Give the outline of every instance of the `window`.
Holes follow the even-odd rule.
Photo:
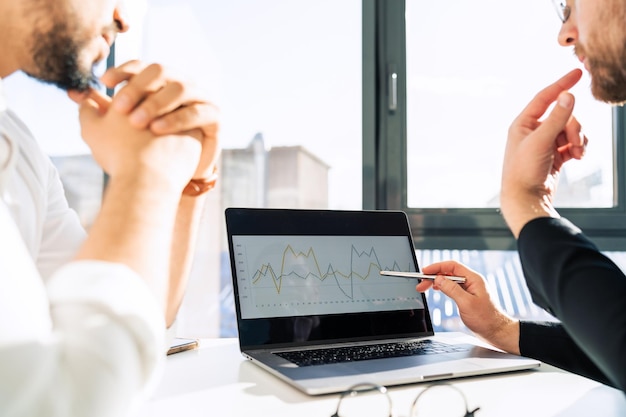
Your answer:
[[[489,1],[467,2],[459,0],[440,4],[412,1],[373,1],[366,3],[365,27],[372,26],[379,35],[369,42],[376,52],[364,63],[375,79],[369,92],[379,105],[368,114],[378,122],[370,127],[377,152],[363,164],[372,164],[375,175],[363,184],[374,190],[376,199],[367,203],[376,208],[401,209],[409,213],[417,247],[427,249],[514,249],[514,241],[497,210],[500,173],[508,126],[536,92],[579,64],[569,49],[558,46],[556,39],[560,25],[550,2],[537,0],[520,5]],[[605,250],[622,250],[625,246],[626,228],[615,226],[624,223],[626,205],[624,199],[624,148],[622,139],[624,126],[623,108],[614,109],[593,99],[588,89],[589,79],[583,79],[573,90],[577,98],[576,113],[590,141],[587,157],[581,162],[569,163],[562,176],[556,203],[561,213],[576,223]]]
[[[160,62],[194,80],[220,106],[222,151],[218,187],[210,193],[197,246],[190,284],[178,320],[179,335],[193,337],[235,336],[235,328],[223,212],[228,206],[355,209],[399,209],[408,212],[421,266],[439,259],[458,259],[484,274],[499,289],[497,302],[517,317],[545,318],[545,314],[532,305],[525,288],[511,236],[496,208],[503,148],[509,123],[538,90],[578,64],[568,50],[555,45],[559,24],[549,1],[533,0],[520,5],[493,1],[466,2],[458,0],[444,3],[395,0],[264,0],[146,0],[132,3],[130,32],[119,36],[115,50],[115,64],[137,58],[145,62]],[[623,108],[612,109],[591,99],[585,78],[576,86],[577,112],[591,141],[588,155],[582,163],[568,164],[566,187],[561,187],[560,212],[576,223],[620,265],[626,265],[625,246],[626,185]],[[60,170],[70,202],[88,228],[100,204],[103,177],[80,138],[74,104],[59,91],[17,73],[4,81],[10,103],[31,129]],[[432,291],[428,295],[436,330],[460,328],[455,305]]]
[[[116,64],[136,58],[148,63],[159,62],[195,81],[221,109],[221,153],[219,186],[210,193],[197,247],[191,279],[178,319],[178,333],[183,337],[236,336],[223,212],[228,206],[361,209],[361,170],[362,112],[361,1],[351,0],[338,2],[331,0],[270,0],[261,2],[253,0],[147,0],[137,11],[129,32],[118,37],[116,48]]]
[[[508,126],[536,92],[579,64],[570,50],[557,45],[556,36],[560,23],[549,1],[524,2],[523,6],[491,1],[468,2],[457,0],[430,4],[412,1],[406,2],[407,106],[407,206],[413,208],[477,208],[498,207],[501,169]],[[591,141],[584,163],[567,163],[561,177],[555,203],[560,207],[606,208],[614,206],[611,107],[592,99],[589,87],[590,81],[585,71],[585,76],[573,90],[577,99],[575,113]],[[534,22],[532,31],[526,26],[529,21]]]
[[[558,46],[556,39],[560,26],[550,1],[534,0],[521,4],[486,0],[475,2],[456,1],[438,2],[364,0],[364,96],[377,104],[364,108],[364,208],[405,210],[410,218],[419,262],[423,265],[439,260],[456,259],[482,273],[495,291],[493,300],[510,314],[525,319],[554,319],[533,304],[524,281],[513,238],[497,210],[502,157],[509,125],[530,99],[541,89],[579,64],[569,49]],[[618,264],[623,264],[626,245],[626,214],[624,158],[624,110],[596,102],[589,93],[589,79],[584,77],[573,90],[577,100],[575,113],[591,143],[583,162],[569,163],[562,177],[557,203],[560,213],[579,225]],[[429,291],[427,297],[436,330],[463,330],[456,305],[439,292]]]

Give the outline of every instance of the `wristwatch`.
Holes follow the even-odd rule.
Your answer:
[[[207,178],[191,179],[188,183],[183,190],[182,194],[188,196],[195,197],[203,194],[209,191],[215,187],[218,177],[217,171],[217,167],[215,166],[212,174]]]

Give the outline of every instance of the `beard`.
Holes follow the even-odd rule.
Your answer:
[[[81,67],[80,58],[80,52],[83,48],[84,44],[71,36],[72,32],[66,22],[58,22],[47,32],[34,31],[34,45],[32,52],[34,66],[32,71],[23,71],[28,75],[46,83],[52,84],[64,90],[75,90],[83,92],[98,83],[93,71],[93,66],[87,68]]]
[[[610,60],[592,57],[588,57],[589,71],[591,78],[591,91],[593,96],[597,99],[608,103],[622,105],[626,102],[626,47],[620,57],[612,57]]]
[[[623,105],[626,101],[626,32],[623,25],[626,14],[626,3],[622,0],[615,0],[606,4],[602,7],[598,6],[598,10],[594,13],[589,12],[593,17],[590,24],[587,41],[582,45],[579,41],[575,47],[575,51],[578,56],[584,56],[591,79],[591,92],[596,99],[612,104]]]

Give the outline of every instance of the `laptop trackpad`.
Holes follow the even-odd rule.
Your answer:
[[[444,374],[455,375],[461,373],[476,371],[482,368],[478,364],[466,359],[451,360],[450,357],[444,358],[448,355],[434,355],[431,357],[426,356],[418,357],[406,357],[367,361],[352,364],[353,368],[358,371],[366,374],[392,372],[396,374],[400,372],[407,375],[420,375],[426,378],[430,375],[437,376]]]

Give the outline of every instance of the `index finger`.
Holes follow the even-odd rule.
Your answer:
[[[109,88],[114,88],[119,84],[128,80],[142,71],[146,68],[147,65],[137,60],[131,60],[121,65],[110,68],[101,76],[100,81]]]
[[[450,260],[451,261],[446,261],[434,263],[426,266],[422,268],[422,272],[426,274],[441,275],[453,275],[465,277],[473,273],[477,273],[464,265],[456,261]]]
[[[556,100],[561,92],[568,90],[574,86],[582,77],[582,71],[579,69],[574,69],[549,86],[539,92],[524,109],[520,115],[520,118],[532,118],[532,120],[537,120],[542,117],[551,104]]]
[[[141,104],[146,97],[151,94],[157,92],[165,86],[169,79],[169,75],[163,66],[159,64],[154,64],[146,65],[139,61],[129,61],[129,62],[109,70],[101,77],[101,81],[109,88],[113,88],[121,83],[126,82],[126,84],[114,95],[112,105],[118,111],[124,114],[129,113]]]

